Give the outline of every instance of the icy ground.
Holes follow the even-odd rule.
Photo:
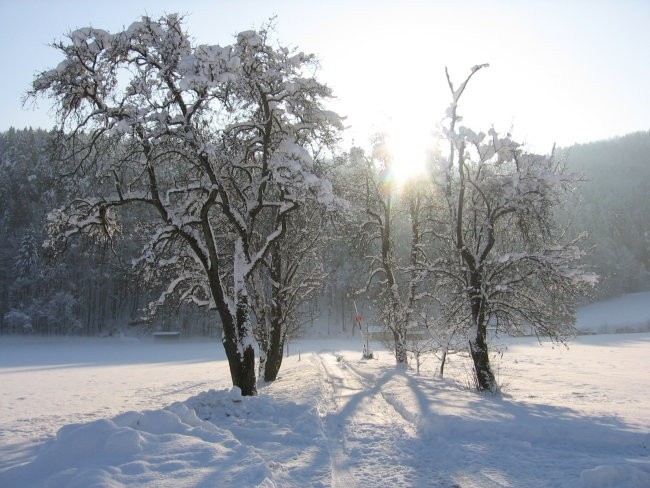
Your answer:
[[[96,487],[362,487],[650,487],[650,334],[580,336],[567,349],[527,338],[503,340],[494,361],[504,392],[502,396],[480,395],[468,388],[469,375],[466,360],[453,356],[445,380],[432,376],[438,361],[429,358],[420,377],[410,370],[396,370],[389,353],[374,345],[378,359],[362,361],[360,339],[294,343],[277,382],[261,387],[259,397],[243,398],[230,389],[226,364],[217,344],[211,341],[167,343],[121,341],[116,339],[53,340],[0,337],[0,487]]]

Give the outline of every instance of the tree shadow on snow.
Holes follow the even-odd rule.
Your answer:
[[[356,392],[349,391],[348,401],[339,411],[330,413],[324,420],[331,437],[340,439],[344,457],[344,468],[352,470],[360,481],[374,483],[379,486],[442,487],[553,487],[602,486],[603,476],[614,483],[606,486],[642,487],[650,480],[650,433],[612,416],[589,416],[568,407],[516,402],[506,398],[472,391],[446,380],[415,377],[411,373],[390,368],[379,373],[375,378],[353,368],[368,387]],[[397,430],[380,435],[362,433],[355,437],[354,429],[362,430],[365,426],[351,425],[357,412],[375,395],[381,395],[404,420],[415,427],[415,435],[400,434]],[[390,474],[401,469],[400,484],[390,480]],[[368,480],[364,477],[375,475],[377,479]],[[390,425],[382,430],[390,431]]]
[[[452,383],[441,380],[427,380],[407,374],[400,375],[409,392],[416,400],[409,405],[399,400],[405,395],[392,395],[391,400],[397,410],[404,410],[417,425],[420,448],[430,465],[445,473],[451,483],[460,486],[483,486],[572,487],[579,486],[581,472],[601,466],[621,466],[618,482],[621,486],[644,486],[635,484],[627,485],[626,470],[632,472],[641,469],[641,473],[632,473],[630,479],[650,479],[648,460],[650,445],[650,432],[644,432],[618,418],[610,416],[587,416],[568,407],[559,407],[542,404],[520,403],[498,396],[460,389]]]

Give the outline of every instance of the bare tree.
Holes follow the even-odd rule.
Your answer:
[[[551,154],[546,156],[527,153],[508,136],[501,137],[493,129],[486,133],[476,133],[466,127],[459,127],[458,102],[472,76],[487,65],[473,67],[469,75],[457,89],[448,76],[452,98],[445,135],[449,142],[449,155],[444,168],[443,196],[447,222],[446,231],[440,235],[443,245],[441,256],[430,268],[436,280],[443,315],[448,327],[454,330],[462,330],[466,335],[479,389],[495,391],[497,387],[490,363],[488,348],[488,326],[510,333],[519,333],[526,330],[561,341],[572,333],[574,318],[573,304],[586,285],[594,283],[597,276],[584,270],[579,261],[583,253],[578,246],[579,238],[569,238],[554,220],[554,210],[579,180],[578,176],[565,173],[563,164]]]
[[[323,109],[322,102],[331,95],[330,90],[314,78],[314,57],[271,45],[267,30],[241,32],[232,46],[193,45],[178,15],[169,15],[156,21],[146,17],[114,35],[100,29],[85,28],[69,33],[67,41],[55,45],[65,58],[56,68],[37,75],[30,96],[47,95],[57,102],[62,154],[74,166],[71,177],[92,173],[104,185],[101,194],[83,194],[49,216],[52,247],[80,232],[112,238],[129,209],[148,209],[147,219],[138,223],[138,230],[148,235],[139,262],[167,271],[173,277],[163,298],[173,293],[186,300],[216,308],[223,326],[223,341],[233,383],[247,396],[256,393],[254,340],[248,279],[286,231],[286,216],[299,210],[307,199],[327,205],[333,202],[330,184],[312,171],[311,145],[333,142],[341,126],[339,116]]]

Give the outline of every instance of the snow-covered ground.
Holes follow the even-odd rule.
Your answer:
[[[421,375],[395,368],[390,353],[373,344],[378,359],[360,360],[361,340],[303,341],[292,345],[276,383],[260,387],[260,396],[245,399],[229,388],[228,370],[218,343],[210,341],[138,342],[115,339],[44,339],[0,337],[0,487],[301,487],[305,486],[468,487],[650,487],[650,333],[582,336],[571,342],[568,349],[528,338],[502,339],[493,363],[504,392],[501,396],[481,395],[469,389],[469,367],[465,359],[452,355],[444,380],[433,376],[438,361],[427,358]]]

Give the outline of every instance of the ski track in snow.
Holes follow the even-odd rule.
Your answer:
[[[336,414],[340,400],[340,386],[336,386],[336,380],[328,371],[323,358],[320,354],[315,354],[312,361],[318,368],[323,387],[324,398],[319,409],[319,415],[321,419],[323,428],[323,435],[326,441],[330,458],[331,476],[331,488],[356,488],[358,484],[350,470],[348,458],[344,455],[342,444],[344,427]]]
[[[338,355],[319,353],[314,356],[329,394],[328,403],[321,413],[330,452],[332,469],[332,487],[383,486],[399,487],[430,486],[453,488],[460,486],[450,482],[434,471],[426,459],[427,450],[419,437],[417,427],[409,417],[383,394],[383,388],[393,377],[394,371],[390,370],[380,377],[362,373],[349,361]]]

